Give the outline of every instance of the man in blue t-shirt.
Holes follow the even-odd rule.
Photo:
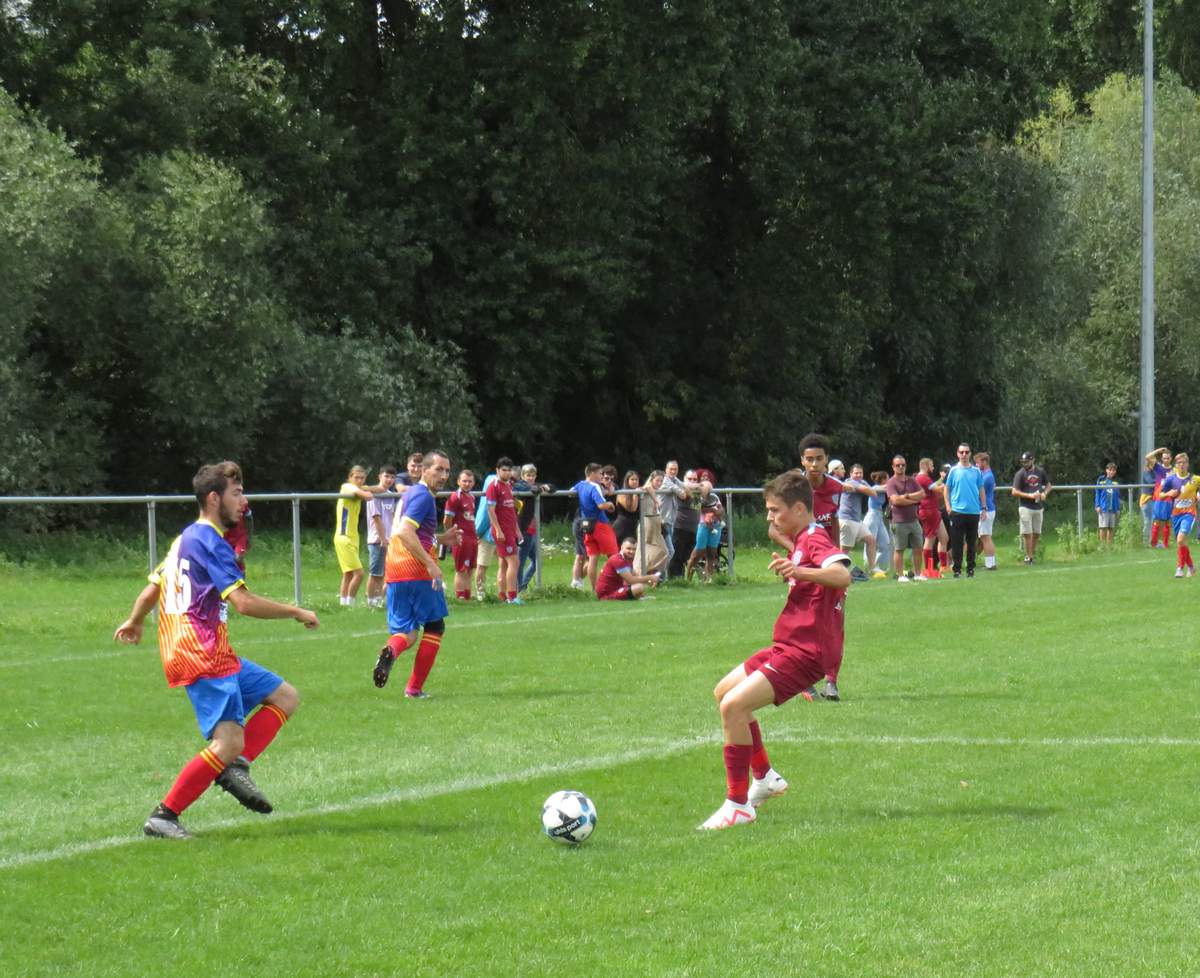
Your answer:
[[[609,557],[616,555],[618,548],[614,534],[606,513],[614,510],[614,503],[605,500],[599,483],[602,466],[593,462],[585,467],[585,478],[571,487],[577,495],[584,532],[584,543],[587,556],[586,572],[592,592],[595,594],[600,567],[598,558],[602,555]]]
[[[972,465],[970,446],[964,443],[957,448],[957,464],[947,472],[944,490],[946,507],[950,522],[951,559],[954,578],[959,578],[961,574],[964,541],[967,548],[967,578],[974,576],[977,537],[979,529],[980,516],[986,510],[986,497],[983,487],[982,473]]]
[[[974,456],[975,467],[981,472],[985,497],[984,511],[981,513],[978,532],[978,549],[982,550],[984,557],[984,570],[996,570],[996,553],[993,538],[994,525],[996,516],[995,493],[996,482],[994,474],[990,467],[990,453],[979,451]]]

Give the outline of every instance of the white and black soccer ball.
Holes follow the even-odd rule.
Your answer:
[[[597,817],[595,805],[584,793],[571,790],[562,790],[550,795],[542,806],[542,824],[544,833],[552,840],[569,845],[579,845],[590,836],[596,827]]]

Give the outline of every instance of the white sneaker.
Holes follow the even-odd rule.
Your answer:
[[[481,589],[476,589],[474,594],[475,600],[481,602],[485,601],[486,597],[486,592]]]
[[[748,803],[752,808],[756,808],[769,799],[780,796],[788,790],[788,782],[779,775],[774,769],[770,769],[763,779],[753,778],[748,794]]]
[[[579,579],[573,579],[570,585],[572,589],[580,590],[584,590],[584,584],[583,580]]]
[[[1185,569],[1185,577],[1190,578],[1194,576],[1195,572],[1193,567],[1190,566]]]
[[[924,574],[917,574],[912,580],[919,582],[924,582],[930,579]]]
[[[748,804],[742,806],[726,798],[723,804],[717,811],[698,827],[698,830],[719,830],[742,824],[749,824],[756,820],[755,809]]]
[[[897,583],[911,583],[911,578],[906,574],[902,574],[897,577]]]
[[[1175,578],[1184,578],[1184,568],[1180,567],[1176,569]]]

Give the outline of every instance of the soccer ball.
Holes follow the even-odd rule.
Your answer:
[[[542,824],[544,833],[554,841],[570,845],[578,845],[585,841],[594,831],[597,820],[596,808],[591,800],[581,792],[569,790],[556,792],[547,798],[542,807]]]

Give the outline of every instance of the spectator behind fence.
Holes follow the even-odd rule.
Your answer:
[[[1019,502],[1020,529],[1025,551],[1024,563],[1031,566],[1034,562],[1037,545],[1042,531],[1044,503],[1052,488],[1045,470],[1035,465],[1034,453],[1026,452],[1021,455],[1021,466],[1014,476],[1012,494]]]
[[[898,583],[908,583],[911,579],[924,580],[918,555],[922,549],[924,538],[918,516],[919,503],[926,495],[914,477],[908,475],[906,459],[901,455],[896,455],[892,462],[893,476],[886,482],[885,489],[892,513],[891,532],[893,547],[893,567]],[[905,573],[904,562],[904,553],[909,547],[912,551],[912,577]]]
[[[460,600],[469,600],[471,596],[471,572],[477,561],[478,539],[475,522],[476,504],[471,492],[475,483],[475,475],[472,469],[463,469],[457,477],[457,488],[449,497],[444,506],[443,529],[447,530],[457,527],[460,532],[459,541],[452,549],[455,572],[454,583],[455,597]]]
[[[671,460],[666,463],[661,486],[657,494],[658,507],[662,517],[662,530],[664,543],[668,554],[668,565],[675,559],[675,531],[677,515],[681,501],[686,499],[687,491],[682,481],[678,480],[679,466],[677,460]]]
[[[990,467],[990,455],[983,451],[975,453],[974,460],[982,475],[986,507],[980,518],[979,529],[979,544],[984,556],[984,569],[989,570],[996,570],[996,552],[993,537],[993,533],[996,515],[995,496],[996,477]]]
[[[623,540],[619,551],[606,562],[597,584],[597,597],[602,600],[635,600],[643,596],[646,589],[655,587],[660,581],[658,574],[637,574],[634,570],[633,563],[636,547],[636,540],[628,537]]]
[[[701,509],[695,537],[695,545],[687,565],[687,578],[691,578],[699,558],[703,557],[704,561],[703,583],[711,583],[718,565],[718,553],[724,527],[724,507],[719,497],[713,490],[713,482],[704,478],[699,485]]]
[[[646,483],[647,492],[640,496],[640,521],[638,525],[640,533],[634,569],[637,574],[652,574],[665,571],[670,556],[667,549],[662,528],[662,517],[659,510],[658,497],[665,474],[662,470],[654,470],[648,477]]]
[[[374,499],[373,492],[363,488],[368,472],[362,465],[355,465],[350,470],[340,489],[335,511],[335,533],[333,539],[334,547],[342,574],[340,585],[340,605],[353,607],[363,574],[359,547],[360,541],[358,524],[360,519],[363,500]]]
[[[489,473],[484,479],[481,489],[481,493],[476,502],[475,522],[477,541],[475,584],[475,599],[482,602],[486,599],[486,587],[487,569],[495,562],[496,550],[489,514],[492,505],[485,494],[497,477],[494,473]],[[498,576],[497,585],[498,591],[503,589],[502,582]]]
[[[522,539],[518,553],[518,591],[524,591],[536,572],[540,559],[540,540],[536,499],[541,493],[554,491],[551,485],[537,483],[538,470],[531,462],[521,466],[520,479],[513,485],[514,493],[530,493],[528,497],[518,499],[518,526]]]
[[[675,541],[675,552],[672,558],[669,572],[670,576],[682,576],[685,572],[687,563],[694,548],[695,535],[700,519],[701,499],[699,481],[695,470],[689,469],[684,474],[683,485],[685,495],[677,510],[674,535]]]
[[[887,495],[885,486],[889,475],[881,469],[870,473],[870,480],[875,490],[873,494],[867,498],[868,508],[864,521],[864,525],[869,533],[876,538],[876,561],[872,568],[873,576],[877,577],[881,574],[886,577],[887,568],[891,566],[892,550],[892,541],[887,525],[886,515],[887,507]],[[856,465],[852,471],[852,475],[860,467]]]
[[[962,573],[964,543],[967,551],[966,570],[967,578],[974,578],[976,547],[980,517],[987,506],[982,474],[972,463],[971,450],[969,445],[962,443],[957,448],[957,464],[950,469],[946,477],[945,495],[946,507],[949,515],[953,574],[956,579]]]
[[[1148,501],[1143,502],[1143,514],[1144,518],[1148,515],[1150,530],[1144,529],[1144,534],[1149,534],[1149,544],[1152,548],[1157,547],[1167,550],[1170,533],[1171,505],[1170,500],[1162,500],[1160,496],[1161,483],[1170,472],[1172,465],[1172,455],[1168,448],[1160,447],[1147,454],[1145,481],[1153,485]]]
[[[379,481],[371,500],[367,501],[366,509],[368,532],[367,540],[369,557],[368,566],[367,606],[383,608],[384,604],[384,580],[386,556],[393,518],[400,496],[394,493],[397,475],[395,466],[387,464],[379,468]]]
[[[886,574],[876,568],[877,551],[876,537],[866,527],[864,521],[864,511],[875,494],[873,489],[863,478],[863,467],[858,464],[852,466],[848,478],[844,465],[838,460],[833,460],[829,466],[830,474],[842,482],[843,488],[838,510],[840,549],[849,555],[860,544],[864,545],[866,553],[865,571],[875,578],[886,578]]]
[[[402,494],[407,488],[415,485],[421,481],[423,470],[423,452],[412,452],[406,460],[406,472],[397,476],[396,483],[397,491]]]
[[[225,531],[224,538],[234,550],[236,561],[244,577],[246,570],[245,555],[251,547],[253,528],[253,515],[248,498],[243,495],[241,503],[240,517],[239,521]]]
[[[639,495],[631,493],[618,492],[614,498],[615,507],[613,523],[613,531],[617,541],[636,536],[637,524],[637,517],[639,509]],[[630,470],[625,475],[621,484],[621,489],[638,489],[640,485],[640,476],[636,471]]]
[[[615,508],[613,503],[605,499],[601,485],[603,474],[601,465],[589,462],[585,469],[585,477],[572,488],[578,497],[587,559],[586,573],[590,588],[595,592],[600,566],[600,557],[611,557],[619,550],[607,515]]]
[[[1094,503],[1097,516],[1099,541],[1101,545],[1111,547],[1121,508],[1120,490],[1114,487],[1118,485],[1116,462],[1108,461],[1102,474],[1097,478]]]

